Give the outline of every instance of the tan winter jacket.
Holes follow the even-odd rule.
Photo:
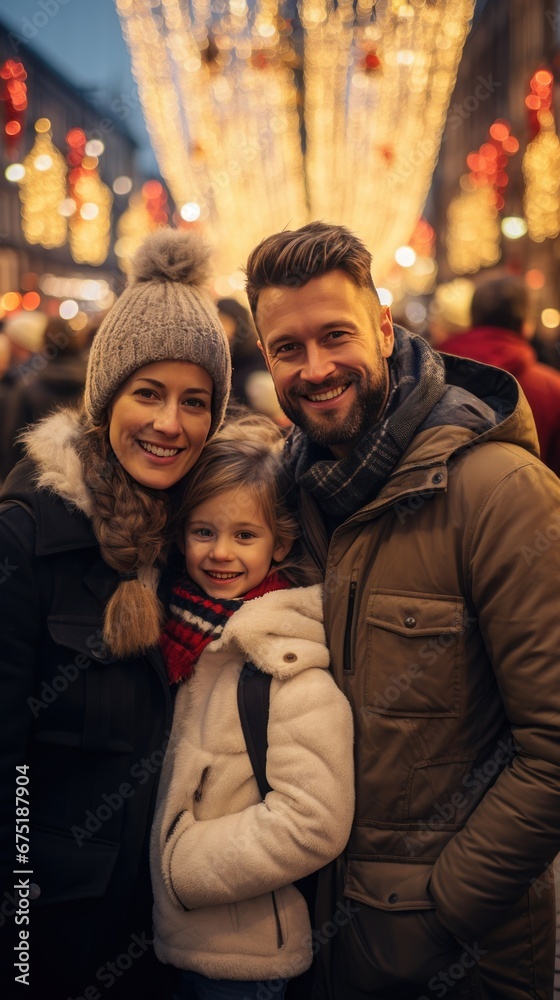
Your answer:
[[[356,814],[348,846],[337,872],[338,884],[322,916],[328,920],[337,894],[367,905],[331,944],[346,975],[356,984],[427,982],[419,992],[433,996],[445,984],[438,974],[458,959],[442,956],[454,937],[484,950],[476,971],[491,999],[550,998],[554,940],[553,891],[542,871],[560,850],[560,481],[537,458],[536,436],[531,414],[515,380],[504,372],[462,359],[446,358],[447,392],[374,501],[337,527],[328,544],[317,508],[309,496],[301,495],[304,527],[311,547],[325,567],[325,625],[335,679],[352,704],[356,730]],[[353,992],[329,993],[328,982],[317,996],[348,1000]]]
[[[321,586],[272,592],[246,603],[229,620],[220,639],[206,646],[192,679],[181,686],[176,699],[173,729],[163,769],[150,851],[154,896],[155,950],[161,961],[214,978],[259,979],[295,976],[311,964],[311,935],[306,903],[292,882],[322,867],[342,850],[349,836],[354,804],[351,709],[327,670],[329,662],[322,623]],[[268,732],[267,779],[273,789],[262,802],[245,746],[237,705],[237,680],[246,659],[272,675]]]

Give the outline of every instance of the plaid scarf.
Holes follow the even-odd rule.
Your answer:
[[[313,444],[301,429],[295,429],[289,443],[289,466],[297,484],[312,495],[325,515],[337,518],[346,518],[373,500],[412,440],[416,432],[446,390],[443,359],[421,338],[395,326],[395,347],[389,363],[390,377],[389,395],[382,419],[367,431],[348,455],[340,459],[333,458],[330,452]]]
[[[260,585],[237,599],[217,600],[209,596],[183,571],[170,590],[170,615],[160,639],[160,643],[170,683],[174,683],[190,678],[203,650],[210,642],[220,637],[229,618],[245,601],[262,596],[272,591],[286,589],[292,585],[281,573],[270,573]]]

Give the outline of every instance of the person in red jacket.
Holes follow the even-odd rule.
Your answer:
[[[560,476],[560,373],[546,365],[539,363],[535,351],[526,338],[531,332],[528,291],[522,280],[512,276],[487,281],[475,290],[471,306],[472,328],[464,333],[452,337],[437,346],[440,351],[503,368],[515,377],[520,384],[532,410],[538,434],[542,461]]]

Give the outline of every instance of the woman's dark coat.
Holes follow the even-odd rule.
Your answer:
[[[5,960],[14,944],[9,939],[21,930],[30,930],[31,972],[26,997],[57,998],[103,995],[110,988],[112,997],[166,997],[165,989],[151,980],[151,974],[161,975],[151,954],[151,903],[147,849],[153,806],[171,720],[171,700],[164,665],[157,649],[128,660],[114,660],[101,638],[103,609],[117,582],[117,574],[103,562],[87,515],[56,493],[34,485],[35,465],[29,460],[19,463],[5,483],[0,499],[21,501],[26,507],[4,503],[0,508],[0,635],[1,716],[0,849],[3,879],[0,924],[0,951]],[[25,861],[17,863],[16,854],[24,852],[25,839],[15,845],[16,766],[28,765],[21,804],[29,807],[30,835]],[[16,924],[14,884],[28,875],[12,875],[13,870],[28,872],[32,884],[27,923]],[[8,988],[1,995],[12,996],[17,969],[8,970]],[[48,480],[51,455],[47,448],[42,473]],[[58,440],[57,456],[73,453]],[[24,835],[28,821],[24,809],[19,830]],[[54,434],[65,430],[51,419]]]

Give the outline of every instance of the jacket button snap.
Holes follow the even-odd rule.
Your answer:
[[[297,655],[293,653],[288,653],[283,656],[284,663],[285,662],[295,662],[297,659]]]
[[[91,652],[94,657],[99,660],[103,660],[107,658],[108,652],[108,647],[104,644],[104,645],[93,648]]]
[[[404,622],[405,627],[409,628],[413,628],[415,627],[417,623],[416,619],[412,616],[409,616],[405,617]]]
[[[41,894],[40,886],[34,883],[30,883],[29,888],[29,899],[33,900],[37,899]]]
[[[398,902],[399,898],[398,894],[396,893],[391,893],[388,898],[388,902],[393,904],[394,903]]]
[[[443,474],[441,473],[437,473],[432,477],[432,481],[434,484],[438,484],[442,482],[443,478]]]

